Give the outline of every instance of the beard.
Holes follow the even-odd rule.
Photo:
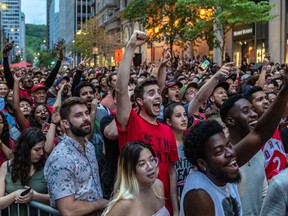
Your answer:
[[[84,137],[89,134],[91,133],[91,123],[92,122],[87,122],[89,121],[86,122],[82,124],[78,127],[77,127],[70,123],[70,128],[72,133],[76,136],[80,137]],[[83,126],[87,124],[88,123],[90,124],[90,127],[88,127],[84,129]]]
[[[239,170],[238,173],[235,177],[231,177],[227,175],[228,174],[219,169],[214,166],[210,166],[209,169],[211,174],[217,179],[227,183],[240,183],[241,181],[241,174]]]

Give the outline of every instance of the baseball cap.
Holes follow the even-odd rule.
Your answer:
[[[171,80],[167,82],[165,88],[169,88],[174,86],[178,86],[180,88],[184,85],[180,82],[176,82],[175,80]]]
[[[230,86],[229,83],[225,82],[219,82],[215,87],[212,93],[213,95],[213,93],[217,88],[221,87],[225,89],[227,93],[227,91],[228,91]]]
[[[190,87],[195,87],[193,88],[198,89],[198,84],[194,82],[192,82],[186,85],[182,86],[179,92],[179,97],[181,101],[182,99],[183,98],[185,94],[187,89]]]
[[[47,89],[45,85],[41,84],[37,84],[33,86],[31,91],[32,93],[39,89]]]
[[[234,73],[233,73],[228,76],[225,76],[219,80],[221,81],[219,82],[224,82],[229,79],[232,79],[234,83],[236,81],[237,75]]]
[[[66,82],[70,82],[70,77],[66,76],[62,77],[59,77],[56,82],[55,85],[56,86],[58,86],[60,82],[64,79],[68,81]]]

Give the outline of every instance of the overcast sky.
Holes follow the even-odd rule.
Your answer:
[[[21,0],[21,8],[25,15],[25,23],[34,24],[46,24],[46,0]]]

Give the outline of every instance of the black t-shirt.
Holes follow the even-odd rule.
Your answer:
[[[102,175],[102,184],[103,194],[104,198],[109,199],[113,190],[115,180],[117,172],[117,165],[120,152],[119,150],[118,139],[116,140],[111,140],[104,136],[104,129],[113,121],[114,117],[114,115],[108,115],[104,117],[103,117],[100,123],[100,129],[102,134],[103,134],[105,150],[106,164],[104,171]]]

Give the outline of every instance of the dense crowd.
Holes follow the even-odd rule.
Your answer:
[[[7,207],[10,206],[12,216],[17,214],[17,204],[20,204],[20,211],[25,215],[27,203],[33,200],[47,204],[58,209],[62,215],[137,215],[141,216],[196,215],[286,215],[288,202],[287,164],[288,140],[287,118],[288,114],[288,67],[284,64],[273,63],[266,59],[261,63],[255,64],[243,59],[241,66],[237,67],[227,54],[222,67],[215,64],[206,56],[197,56],[190,59],[171,54],[169,48],[163,48],[161,61],[157,64],[144,62],[139,66],[131,66],[135,50],[147,40],[147,34],[135,30],[126,46],[123,58],[119,67],[90,68],[88,64],[89,58],[84,58],[76,68],[60,67],[63,56],[63,49],[61,43],[57,43],[58,60],[53,69],[23,68],[10,69],[8,59],[9,52],[13,47],[13,43],[6,44],[3,50],[3,69],[0,76],[0,205],[3,215],[7,214]]]

